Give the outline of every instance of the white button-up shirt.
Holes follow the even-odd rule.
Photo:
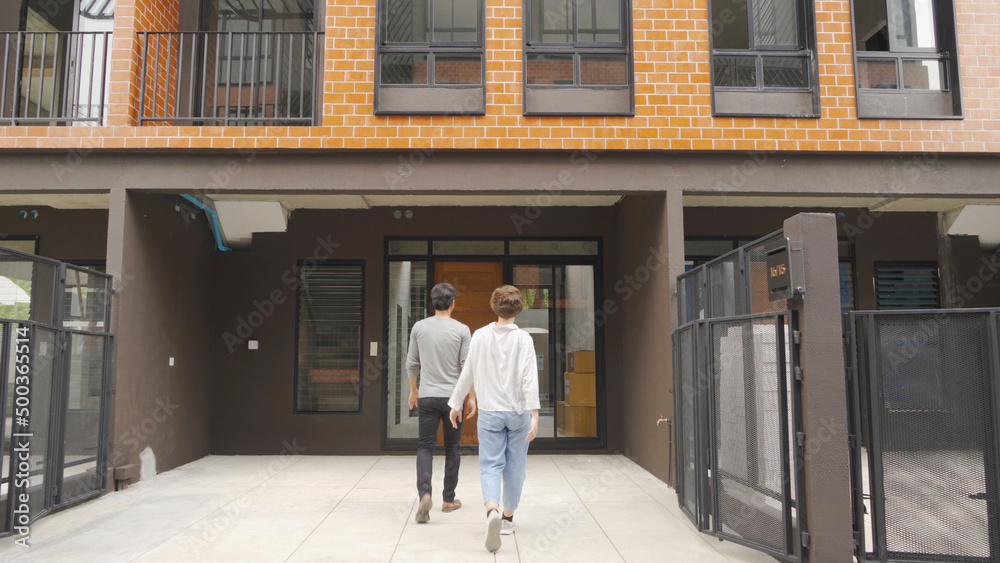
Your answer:
[[[474,383],[478,409],[485,411],[513,411],[520,414],[527,410],[539,409],[537,362],[533,342],[530,334],[518,328],[515,324],[499,326],[494,322],[475,331],[470,342],[468,356],[448,405],[453,409],[461,411],[466,397]]]

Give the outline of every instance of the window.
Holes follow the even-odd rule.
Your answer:
[[[260,2],[256,0],[202,0],[202,26],[206,33],[200,35],[190,34],[178,36],[180,53],[191,52],[194,56],[181,59],[182,68],[177,74],[181,81],[192,80],[203,72],[201,100],[179,104],[178,122],[197,117],[183,113],[200,113],[202,117],[219,119],[201,122],[207,124],[234,125],[310,125],[315,123],[317,74],[322,68],[322,49],[321,34],[317,33],[320,12],[317,0],[286,0],[282,2]],[[166,35],[149,46],[154,66],[148,72],[162,74],[161,81],[171,79],[170,70],[160,70],[155,54],[168,46]],[[164,52],[159,58],[170,57]]]
[[[884,262],[875,264],[875,285],[877,310],[936,309],[939,305],[939,285],[937,264],[933,262],[916,263],[900,262]]]
[[[437,114],[485,114],[484,11],[482,0],[380,0],[379,9],[378,47],[376,59],[376,113]]]
[[[298,320],[297,335],[295,412],[360,412],[361,395],[364,271],[361,263],[324,262],[314,266],[300,264],[299,286],[297,294]]]
[[[0,236],[0,248],[6,248],[22,252],[33,254],[37,254],[38,237],[32,236],[26,236],[22,237],[18,236]]]
[[[957,67],[953,9],[949,0],[876,0],[853,3],[859,117],[944,117],[960,115],[957,92]]]
[[[0,125],[77,126],[98,126],[103,124],[107,101],[107,89],[111,68],[109,56],[116,0],[6,0],[0,10],[0,56],[4,62],[0,77]]]
[[[564,115],[568,114],[633,115],[632,62],[627,22],[631,21],[629,3],[624,0],[525,0],[526,21],[524,56],[525,115]]]
[[[815,54],[815,37],[811,4],[800,0],[711,0],[712,64],[715,115],[772,115],[818,117],[817,65]]]

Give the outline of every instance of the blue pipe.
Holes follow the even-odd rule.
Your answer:
[[[221,229],[218,222],[217,213],[192,196],[185,194],[181,194],[181,197],[193,204],[200,209],[204,211],[209,218],[211,227],[213,232],[218,251],[232,251],[232,249],[228,247],[223,243],[221,235]]]

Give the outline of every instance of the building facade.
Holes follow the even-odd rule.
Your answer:
[[[676,275],[775,230],[802,210],[836,213],[840,243],[842,309],[1000,306],[1000,279],[983,270],[1000,243],[1000,73],[1000,1],[606,0],[81,0],[65,3],[25,0],[0,6],[0,43],[4,68],[0,105],[0,234],[7,246],[114,274],[111,327],[116,336],[109,454],[110,468],[139,464],[148,475],[212,454],[374,454],[415,449],[416,425],[404,402],[408,327],[427,314],[427,289],[445,279],[459,288],[459,316],[474,329],[489,321],[487,293],[502,282],[519,285],[529,298],[519,324],[534,335],[541,380],[543,429],[533,451],[624,453],[665,481],[674,482],[672,430],[656,420],[673,415],[670,336],[677,323]],[[462,442],[475,447],[471,425]]]

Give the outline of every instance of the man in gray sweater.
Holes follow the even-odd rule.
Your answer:
[[[406,366],[410,391],[408,403],[410,410],[419,406],[419,434],[417,460],[417,484],[420,502],[416,515],[416,522],[425,523],[430,519],[432,460],[439,423],[444,425],[445,469],[442,512],[450,512],[461,507],[461,502],[455,496],[461,457],[460,441],[461,425],[455,428],[450,423],[448,401],[454,390],[468,353],[471,334],[468,327],[451,317],[455,304],[456,290],[451,284],[443,283],[434,286],[431,291],[431,299],[435,312],[434,316],[423,319],[414,324],[411,332]],[[417,376],[421,379],[417,387]],[[470,412],[475,408],[470,404]]]

